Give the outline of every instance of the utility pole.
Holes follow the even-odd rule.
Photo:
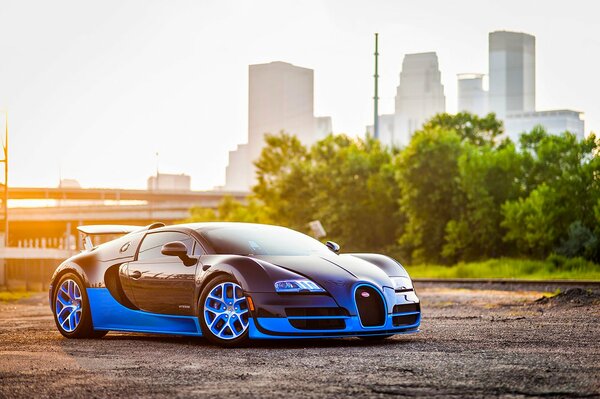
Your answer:
[[[374,138],[379,140],[379,129],[378,108],[378,99],[379,101],[378,92],[378,77],[379,79],[378,70],[378,33],[375,33],[375,54],[374,52],[375,59],[375,63],[374,86]]]
[[[8,219],[8,114],[9,113],[5,112],[5,134],[4,139],[2,143],[3,151],[3,158],[0,162],[4,164],[4,187],[2,199],[4,222],[4,244],[7,248],[9,244],[8,239],[9,228]]]

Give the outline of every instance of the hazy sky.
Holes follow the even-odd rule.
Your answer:
[[[0,109],[8,110],[11,136],[10,184],[21,186],[57,186],[60,170],[63,178],[75,178],[85,187],[118,187],[145,188],[147,177],[155,172],[157,150],[161,171],[191,174],[193,189],[206,189],[223,184],[228,152],[247,139],[247,65],[280,60],[315,70],[315,114],[332,116],[334,131],[362,135],[365,125],[372,123],[373,32],[380,32],[380,71],[381,113],[391,112],[402,60],[405,53],[434,51],[438,53],[449,113],[456,111],[457,72],[487,72],[488,31],[513,29],[537,36],[537,109],[569,108],[585,112],[586,131],[600,131],[600,32],[598,24],[600,1],[479,1],[372,1],[202,1],[126,1],[94,1],[0,0]]]

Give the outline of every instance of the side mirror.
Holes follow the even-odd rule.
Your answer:
[[[192,266],[196,264],[197,260],[188,256],[187,253],[187,248],[184,243],[178,241],[174,241],[163,245],[161,249],[161,254],[168,256],[176,256],[181,259],[185,266]]]
[[[337,254],[339,254],[340,249],[340,245],[332,241],[327,241],[325,245],[333,252]]]

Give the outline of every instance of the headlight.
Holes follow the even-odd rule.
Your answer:
[[[325,290],[315,283],[313,281],[305,279],[306,280],[288,280],[278,281],[274,284],[276,292],[281,293],[292,293],[315,292],[325,292]]]
[[[413,289],[413,285],[411,279],[407,277],[391,277],[394,287],[395,290],[409,290]]]

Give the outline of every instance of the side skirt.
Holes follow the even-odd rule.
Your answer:
[[[170,315],[156,314],[127,308],[115,300],[106,288],[86,288],[89,301],[94,330],[105,331],[118,331],[147,333],[170,334],[192,336],[202,336],[201,329],[197,317],[192,316]]]

